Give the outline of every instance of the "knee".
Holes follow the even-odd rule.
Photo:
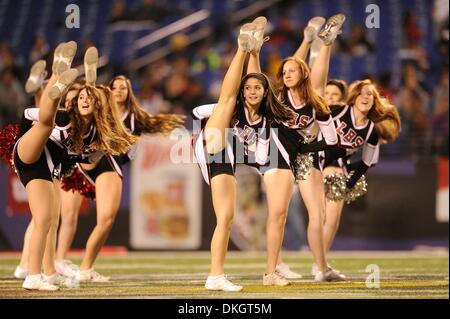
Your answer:
[[[318,228],[322,226],[323,222],[323,213],[319,211],[320,212],[314,213],[309,215],[309,226],[313,227],[317,227]]]
[[[231,214],[224,214],[219,218],[217,218],[217,228],[219,228],[223,229],[230,232],[233,224],[233,215]]]
[[[106,215],[98,220],[98,227],[99,225],[102,229],[109,230],[107,231],[111,230],[115,220],[115,214],[108,214],[110,215]]]
[[[73,226],[77,223],[78,217],[78,211],[73,210],[69,210],[64,213],[61,214],[61,224],[65,226]]]
[[[48,231],[52,225],[52,216],[49,214],[48,214],[44,216],[38,216],[40,217],[33,216],[33,225],[35,229],[39,229],[41,230]]]
[[[287,210],[283,209],[278,209],[273,212],[274,213],[269,214],[268,219],[268,223],[272,225],[283,226],[285,225],[287,217]]]

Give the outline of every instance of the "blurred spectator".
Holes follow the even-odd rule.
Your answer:
[[[379,91],[382,96],[386,98],[392,103],[394,103],[395,96],[395,92],[391,85],[392,74],[388,71],[381,73],[378,78],[377,84]]]
[[[4,42],[1,48],[0,53],[0,71],[5,69],[9,69],[13,74],[15,78],[21,81],[24,81],[24,77],[23,74],[22,69],[18,64],[16,61],[16,57],[14,53],[12,51],[9,45],[9,43],[5,42]]]
[[[274,46],[278,48],[281,52],[281,56],[290,56],[298,46],[300,43],[300,33],[295,27],[293,22],[288,15],[283,15],[275,26],[273,31],[270,35],[270,41],[267,45],[271,47]]]
[[[415,43],[418,43],[422,39],[423,33],[421,29],[419,27],[417,23],[417,17],[415,13],[411,11],[407,11],[404,15],[403,23],[404,39],[404,47],[408,47]]]
[[[433,96],[433,103],[434,109],[432,123],[432,142],[433,150],[438,153],[442,155],[446,154],[448,157],[448,153],[449,123],[449,79],[448,66],[442,70],[440,77],[439,85],[435,88]]]
[[[449,10],[449,1],[447,0],[435,0],[433,4],[433,10],[432,15],[434,27],[435,37],[436,39],[440,39],[442,35],[441,31],[446,25],[447,32],[448,30]],[[448,31],[446,35],[447,41],[448,43]]]
[[[375,52],[375,47],[368,38],[364,28],[362,25],[354,25],[352,28],[351,35],[348,43],[351,54],[355,56],[363,56],[367,54]]]
[[[277,73],[278,69],[281,64],[282,60],[282,58],[277,50],[271,50],[267,53],[266,58],[265,65],[267,66],[266,69],[267,75],[272,78],[276,78]]]
[[[412,64],[408,64],[404,67],[403,80],[404,78],[404,83],[397,94],[395,103],[399,110],[402,120],[402,131],[408,141],[411,152],[415,155],[422,155],[429,150],[428,144],[429,140],[429,130],[431,113],[429,107],[429,97],[425,90],[420,86],[417,76],[417,72],[415,68]]]
[[[432,124],[432,143],[433,151],[437,152],[440,155],[444,155],[448,156],[449,152],[448,147],[449,149],[449,104],[448,93],[447,96],[441,96],[435,101],[437,105],[433,115]]]
[[[26,95],[19,80],[15,77],[12,69],[6,68],[1,71],[0,76],[0,127],[13,122],[18,122],[23,111],[27,106],[26,104],[28,100]]]
[[[50,48],[43,34],[39,34],[35,36],[29,56],[29,62],[28,60],[29,65],[31,65],[35,62],[41,59],[46,59],[46,58],[50,51]]]

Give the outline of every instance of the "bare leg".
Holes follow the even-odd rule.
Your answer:
[[[48,97],[48,90],[57,82],[58,76],[56,75],[52,75],[40,101],[40,106],[39,121],[34,124],[21,138],[17,147],[17,151],[20,158],[24,163],[29,164],[36,162],[39,158],[50,135],[53,129],[54,121],[56,115],[56,111],[60,100],[53,100]]]
[[[327,266],[325,255],[323,235],[323,217],[325,209],[325,202],[324,189],[322,177],[322,173],[318,169],[313,168],[310,175],[304,180],[298,182],[300,191],[308,212],[309,220],[307,232],[309,245],[312,252],[319,271],[323,272],[326,270]]]
[[[249,58],[249,61],[246,74],[247,73],[261,73],[261,69],[259,55],[259,51],[252,51]]]
[[[324,241],[325,251],[327,254],[332,245],[338,229],[339,227],[340,219],[342,212],[344,204],[343,200],[336,202],[326,200],[326,217],[324,227]],[[327,167],[324,171],[324,176],[329,175],[333,173],[342,173],[342,169],[333,167]]]
[[[56,256],[56,260],[65,260],[67,253],[70,249],[77,227],[78,216],[80,208],[82,203],[83,197],[79,192],[73,192],[71,191],[67,192],[61,189],[60,191],[61,195],[61,223],[59,232],[57,249]]]
[[[205,135],[207,151],[211,154],[216,154],[224,149],[226,141],[226,129],[230,126],[230,122],[235,109],[237,95],[243,70],[243,67],[247,52],[242,49],[238,49],[224,78],[218,103],[215,110],[207,122],[205,128]]]
[[[29,249],[29,262],[28,269],[29,275],[33,275],[40,274],[47,238],[51,225],[52,215],[52,211],[54,208],[54,192],[53,183],[45,180],[36,179],[29,182],[26,187],[30,207],[33,217],[33,229],[30,240]]]
[[[210,275],[214,276],[224,274],[224,265],[233,219],[236,200],[236,181],[234,176],[223,174],[212,177],[211,186],[213,204],[216,217],[216,225],[211,242],[211,268]]]
[[[29,258],[30,246],[30,242],[31,236],[33,229],[33,220],[30,220],[30,222],[26,230],[24,237],[24,241],[22,253],[20,262],[19,266],[24,269],[28,269]]]
[[[55,261],[56,237],[59,221],[61,203],[60,205],[60,185],[59,181],[54,180],[53,184],[54,188],[54,203],[52,211],[51,222],[51,226],[48,233],[47,238],[46,245],[43,262],[43,269],[45,275],[52,275],[56,272],[54,263]]]
[[[84,257],[80,266],[80,270],[86,270],[91,268],[95,261],[113,226],[120,203],[122,191],[122,180],[118,174],[114,172],[106,172],[97,177],[96,181],[97,224],[88,239],[86,246],[86,252]]]
[[[289,203],[292,195],[294,180],[291,170],[285,169],[272,169],[264,174],[264,181],[266,189],[269,215],[267,221],[267,258],[266,275],[274,272],[279,259],[281,260],[281,248],[284,235],[284,231],[288,210]]]
[[[331,53],[332,45],[322,45],[321,47],[315,63],[314,64],[311,71],[311,82],[313,87],[319,95],[323,96],[328,78],[329,68]]]

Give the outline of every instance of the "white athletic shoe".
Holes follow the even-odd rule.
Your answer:
[[[85,72],[86,84],[94,86],[97,79],[97,69],[99,57],[98,55],[98,51],[96,47],[89,47],[86,52],[84,58],[84,64]]]
[[[255,38],[253,36],[243,33],[241,33],[238,37],[238,47],[242,50],[246,52],[250,52],[255,48],[256,42]]]
[[[314,276],[319,272],[318,267],[316,263],[313,263],[312,266],[311,270],[311,274]],[[340,273],[340,271],[336,269],[335,269],[328,264],[327,263],[327,268],[330,269],[334,270],[335,272]]]
[[[28,272],[27,270],[23,268],[19,265],[20,266],[17,266],[14,272],[14,277],[18,279],[24,279],[28,276]]]
[[[309,43],[311,43],[316,39],[319,32],[322,27],[325,23],[326,22],[325,18],[319,16],[315,17],[314,17],[308,21],[307,27],[304,30],[304,36],[305,40]]]
[[[55,291],[59,289],[59,287],[49,283],[45,280],[41,274],[36,274],[38,275],[28,275],[25,279],[22,286],[25,289],[30,290],[51,291]]]
[[[323,272],[318,271],[315,276],[315,281],[322,282],[328,282],[345,281],[346,277],[344,275],[340,274],[336,271],[332,269],[328,268],[327,271]]]
[[[264,42],[266,42],[271,38],[269,37],[264,37],[265,28],[267,23],[267,19],[263,16],[260,16],[256,18],[251,22],[256,26],[252,36],[254,37],[256,42],[253,51],[255,52],[259,52]]]
[[[298,273],[296,273],[290,270],[290,268],[287,264],[283,263],[281,263],[277,265],[275,269],[276,273],[283,277],[287,279],[301,279],[302,277],[302,275]]]
[[[341,30],[343,23],[344,23],[346,18],[345,15],[341,14],[337,14],[329,18],[326,23],[319,32],[318,36],[322,41],[325,45],[331,45],[339,34],[343,32]]]
[[[83,270],[78,270],[76,275],[76,279],[80,282],[108,282],[110,281],[110,277],[105,276],[101,275],[94,270],[94,268],[89,268],[91,269]]]
[[[79,267],[71,262],[70,260],[55,260],[55,268],[58,273],[66,277],[75,277],[77,272],[79,269]]]
[[[275,272],[274,272],[270,274],[264,274],[263,277],[263,285],[266,286],[286,286],[290,284],[290,282],[280,275]]]
[[[67,70],[62,73],[57,81],[54,85],[50,90],[48,94],[51,99],[55,100],[61,97],[73,82],[74,82],[78,75],[78,70],[76,69],[70,69],[68,70]]]
[[[76,279],[75,277],[66,277],[56,272],[52,275],[48,276],[47,275],[43,275],[44,280],[50,284],[57,286],[63,286],[67,288],[77,288],[79,287],[79,283]]]
[[[76,53],[77,47],[77,43],[74,41],[70,41],[66,43],[60,43],[55,50],[52,68],[52,72],[56,74],[61,75],[65,71],[69,70]]]
[[[41,88],[47,75],[46,68],[46,61],[44,60],[40,60],[36,62],[35,62],[31,68],[29,77],[28,78],[25,85],[25,89],[26,93],[31,94],[33,94]]]
[[[222,275],[218,276],[208,276],[207,280],[205,284],[205,288],[209,290],[219,290],[229,292],[235,292],[240,291],[244,288],[242,286],[236,285],[232,283],[227,279],[225,275]]]

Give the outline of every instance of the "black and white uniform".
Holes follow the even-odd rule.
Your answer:
[[[47,142],[41,155],[37,161],[31,164],[24,163],[19,157],[17,150],[17,146],[20,139],[32,126],[34,121],[39,121],[39,108],[27,108],[24,112],[20,125],[19,138],[14,147],[13,154],[14,167],[23,185],[26,186],[28,182],[34,179],[41,179],[51,181],[55,178],[58,179],[62,170],[65,165],[69,166],[73,165],[77,162],[91,162],[100,157],[103,153],[93,150],[91,146],[97,135],[95,126],[91,125],[88,133],[83,136],[83,143],[85,146],[82,151],[82,154],[78,154],[73,151],[69,134],[71,125],[69,115],[66,111],[58,110],[56,114],[55,122],[55,126]]]
[[[338,160],[339,165],[344,168],[355,171],[347,184],[349,188],[353,187],[360,177],[366,172],[368,168],[378,163],[379,157],[379,146],[378,142],[379,138],[372,121],[369,120],[363,125],[357,127],[353,107],[347,105],[345,106],[332,106],[332,114],[335,125],[339,143],[338,147],[325,150],[319,152],[319,160],[322,167],[330,166],[334,161]],[[354,164],[348,165],[350,157],[356,153],[362,146],[362,160]]]
[[[250,121],[247,108],[240,105],[236,105],[237,110],[231,121],[225,148],[222,152],[215,154],[208,154],[206,148],[206,142],[204,136],[204,129],[207,120],[212,114],[217,104],[206,104],[193,109],[192,114],[193,118],[201,121],[201,129],[195,141],[193,141],[194,153],[205,181],[209,184],[211,179],[217,175],[223,174],[234,175],[236,164],[243,164],[258,168],[266,163],[268,155],[269,145],[269,125],[266,118],[262,116],[256,121]]]
[[[287,122],[280,124],[276,123],[272,123],[271,142],[276,144],[278,155],[277,153],[278,160],[277,164],[269,163],[262,168],[264,172],[272,168],[287,169],[292,169],[299,152],[299,146],[303,143],[313,143],[319,139],[326,145],[332,146],[337,144],[337,137],[335,128],[332,119],[331,114],[325,115],[318,115],[310,103],[304,103],[300,105],[296,105],[290,92],[288,91],[284,99],[285,103],[295,114],[294,118]],[[317,157],[314,155],[314,167],[320,169]],[[273,158],[271,153],[270,158]]]
[[[128,153],[117,156],[113,156],[109,154],[105,154],[94,168],[90,170],[86,170],[77,162],[77,166],[81,172],[91,184],[95,185],[95,181],[100,174],[107,172],[116,172],[122,179],[123,177],[122,165],[127,163],[135,157],[137,145],[136,143]],[[127,110],[122,116],[122,120],[125,126],[131,134],[138,135],[140,134],[136,128],[135,115],[131,112]]]

